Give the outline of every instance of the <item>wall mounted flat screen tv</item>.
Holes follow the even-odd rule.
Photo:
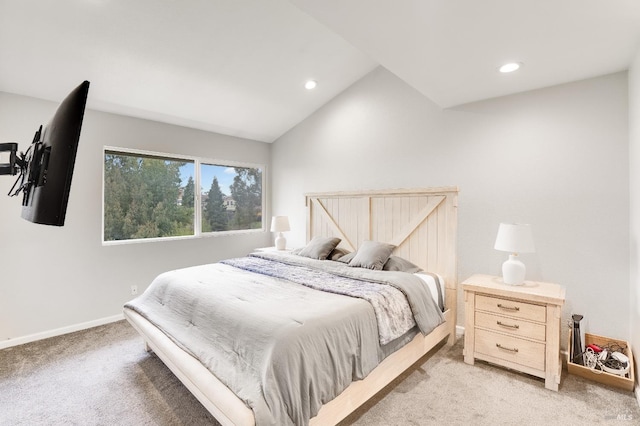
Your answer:
[[[16,164],[14,174],[21,173],[12,190],[18,185],[17,190],[12,195],[23,193],[22,211],[21,215],[24,219],[39,224],[59,226],[64,225],[76,156],[90,82],[84,81],[62,101],[49,123],[38,130],[31,145],[25,154],[21,154],[19,159],[12,153],[12,162]]]

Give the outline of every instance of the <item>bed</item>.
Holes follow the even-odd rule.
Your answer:
[[[338,388],[329,399],[324,394],[320,408],[315,402],[304,406],[312,425],[337,424],[443,340],[451,345],[455,342],[457,187],[437,188],[306,194],[305,199],[307,210],[307,242],[313,242],[323,238],[339,240],[335,251],[359,253],[371,242],[385,243],[394,248],[392,255],[410,262],[444,282],[444,308],[440,313],[442,319],[425,333],[422,321],[416,315],[416,325],[399,338],[387,337],[390,348],[372,367],[364,361],[361,378],[354,372],[355,379]],[[232,365],[225,360],[209,359],[148,319],[148,315],[127,304],[124,310],[125,317],[143,337],[147,350],[152,350],[184,384],[214,417],[223,425],[251,425],[265,422],[253,404],[247,405],[243,374],[228,367],[219,374],[220,379],[210,371],[211,365]],[[234,260],[215,267],[221,274],[240,268],[246,282],[254,280],[251,269],[262,262],[276,262],[286,268],[299,261],[294,255],[257,253],[250,257]],[[327,322],[332,328],[341,321],[340,312],[361,309],[363,300],[331,294],[322,296],[317,303],[321,310],[336,306]],[[301,269],[313,269],[314,263],[327,262],[343,280],[362,278],[344,276],[359,268],[349,268],[347,264],[339,265],[339,260],[305,261]],[[259,295],[231,295],[228,303],[212,309],[232,309],[235,303],[245,306],[248,299],[254,298],[262,303],[273,304]],[[271,274],[285,274],[276,279],[290,291],[302,291],[287,283],[282,284],[291,272],[278,266]],[[213,265],[189,270],[193,282],[206,281],[206,270]],[[403,275],[395,272],[365,271],[367,278],[376,281],[378,276]],[[304,389],[311,381],[296,376],[288,382],[296,386],[301,382]],[[286,421],[294,424],[306,424],[306,418],[294,416]],[[251,335],[250,320],[240,326],[246,331],[237,335]],[[293,365],[300,356],[288,356],[285,365]],[[375,331],[382,342],[381,322]],[[233,355],[245,349],[236,347],[228,352]],[[364,351],[348,358],[366,358]],[[283,393],[297,393],[297,389],[284,389]],[[357,344],[367,348],[369,339]],[[236,381],[242,384],[235,393],[230,388],[236,388]],[[307,315],[305,308],[295,315]],[[328,373],[324,370],[318,375],[325,377]],[[259,342],[262,336],[251,336]],[[415,303],[408,299],[412,310]],[[317,347],[331,346],[313,343]],[[430,303],[438,303],[435,296]],[[160,303],[160,311],[166,308]],[[335,337],[336,332],[326,334]]]

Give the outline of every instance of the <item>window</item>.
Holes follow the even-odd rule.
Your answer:
[[[204,162],[199,159],[172,157],[163,155],[111,149],[104,149],[103,242],[108,242],[208,235],[224,232],[263,230],[262,212],[263,208],[263,173],[261,166],[235,165],[223,162]]]
[[[262,229],[262,172],[259,168],[241,167],[234,167],[216,164],[201,164],[200,173],[203,188],[207,188],[202,194],[201,212],[203,232],[214,232],[235,230]]]

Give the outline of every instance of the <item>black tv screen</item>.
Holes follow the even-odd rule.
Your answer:
[[[26,173],[27,183],[23,189],[24,194],[23,199],[22,217],[29,221],[40,224],[60,226],[64,225],[76,155],[90,82],[84,81],[67,96],[60,104],[50,122],[37,133],[31,146],[31,156],[28,160],[28,164]]]

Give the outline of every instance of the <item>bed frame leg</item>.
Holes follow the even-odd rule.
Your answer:
[[[146,340],[144,340],[144,349],[145,351],[150,353],[151,351],[152,353],[152,348],[151,348]]]
[[[457,337],[457,331],[455,321],[452,325],[450,332],[447,338],[447,346],[451,347],[452,346],[456,343]]]
[[[456,341],[456,336],[454,331],[453,333],[449,333],[449,334],[447,338],[447,346],[451,346],[450,347],[454,345]]]

